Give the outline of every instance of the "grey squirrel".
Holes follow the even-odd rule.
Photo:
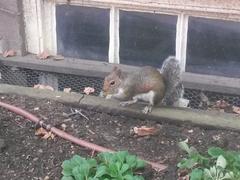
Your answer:
[[[174,56],[170,56],[166,59],[165,59],[161,68],[160,72],[155,68],[150,66],[146,66],[142,67],[139,71],[135,72],[127,73],[123,73],[120,69],[115,66],[112,71],[109,75],[105,77],[102,92],[99,94],[107,99],[114,98],[121,100],[120,105],[124,106],[136,103],[139,99],[140,100],[150,103],[143,109],[143,113],[151,112],[152,107],[160,103],[165,104],[169,106],[177,106],[178,101],[183,97],[184,88],[181,79],[181,71],[179,62]]]

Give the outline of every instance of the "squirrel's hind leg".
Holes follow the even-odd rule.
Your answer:
[[[146,102],[150,102],[149,103],[147,106],[146,105],[142,111],[145,115],[146,114],[151,112],[153,107],[155,103],[156,96],[156,92],[152,90],[146,93],[140,94],[139,94],[133,97],[133,99],[142,100]]]
[[[147,114],[151,112],[153,107],[154,106],[150,104],[146,106],[145,106],[143,110],[141,111],[145,114]]]

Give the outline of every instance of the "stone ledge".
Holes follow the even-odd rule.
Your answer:
[[[75,93],[68,93],[53,91],[36,89],[18,86],[0,84],[0,93],[5,94],[14,94],[28,96],[33,98],[48,99],[54,100],[63,103],[71,104],[75,106],[89,108],[93,108],[97,111],[103,111],[108,113],[124,115],[142,119],[151,119],[156,121],[165,122],[172,122],[180,124],[183,123],[191,123],[197,125],[208,127],[220,128],[236,130],[240,130],[240,116],[225,113],[216,111],[205,111],[189,109],[174,108],[160,107],[155,107],[150,114],[146,115],[141,112],[143,105],[136,105],[126,108],[119,106],[119,102],[115,100],[107,100],[100,97],[93,96],[89,96]]]
[[[56,61],[50,58],[42,62],[33,55],[27,55],[25,56],[18,56],[3,58],[5,57],[0,56],[0,65],[10,66],[23,68],[42,71],[54,73],[59,73],[77,75],[89,77],[94,77],[103,78],[110,72],[112,68],[116,65],[122,69],[125,73],[134,71],[139,70],[139,67],[127,65],[119,64],[113,64],[105,62],[96,61],[70,58],[64,58],[64,60]],[[186,88],[217,92],[235,95],[240,95],[240,78],[232,78],[219,76],[207,75],[184,72],[182,76],[184,85]]]

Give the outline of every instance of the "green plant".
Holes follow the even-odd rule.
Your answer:
[[[190,147],[185,141],[179,143],[179,147],[186,152],[187,152],[187,157],[182,159],[177,165],[179,169],[187,169],[189,173],[188,175],[190,176],[190,180],[240,180],[240,152],[232,151],[226,151],[221,148],[217,147],[211,147],[208,149],[208,153],[205,155],[200,154],[194,147]]]
[[[98,154],[96,158],[92,158],[86,159],[75,154],[70,160],[65,160],[62,165],[63,170],[62,171],[63,176],[61,180],[141,180],[145,179],[141,176],[137,176],[133,174],[137,170],[145,167],[145,161],[141,160],[134,155],[130,155],[127,151],[120,151],[119,152],[113,153],[106,152]]]

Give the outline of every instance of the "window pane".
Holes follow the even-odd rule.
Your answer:
[[[175,55],[175,48],[176,30],[177,16],[147,13],[134,12],[120,11],[120,62],[124,64],[137,65],[150,65],[160,67],[164,59],[170,55]]]
[[[92,8],[76,6],[62,5],[57,5],[56,9],[57,39],[58,53],[69,57],[80,58],[84,59],[93,60],[108,61],[109,34],[109,10],[96,8]]]
[[[219,20],[206,19],[202,18],[190,17],[189,21],[188,34],[187,58],[186,71],[190,72],[206,74],[215,75],[227,76],[232,77],[240,77],[240,23],[236,22]]]

